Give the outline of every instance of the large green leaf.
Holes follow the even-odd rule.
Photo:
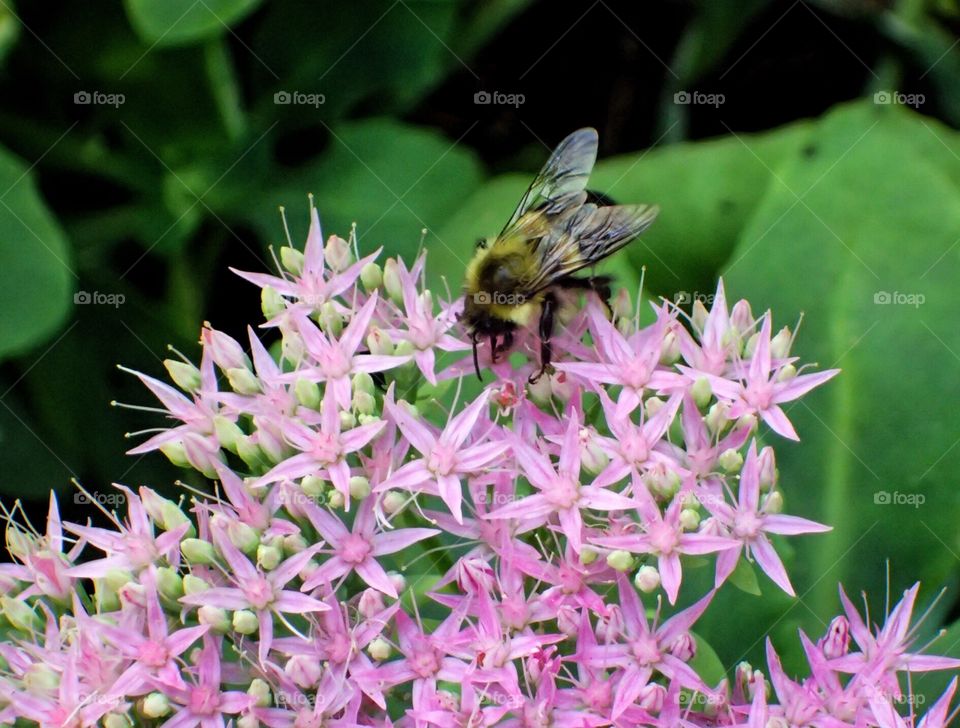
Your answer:
[[[960,278],[960,193],[956,135],[898,107],[857,104],[835,109],[811,131],[810,142],[773,169],[765,198],[743,232],[727,266],[728,294],[750,298],[758,313],[771,306],[778,325],[791,323],[805,311],[799,354],[825,367],[842,367],[841,376],[788,410],[804,443],[778,448],[781,477],[790,510],[835,526],[832,533],[801,540],[791,574],[803,599],[802,621],[819,630],[808,609],[824,620],[835,611],[838,580],[853,594],[865,587],[878,605],[886,590],[881,577],[885,560],[890,560],[894,595],[918,578],[932,585],[940,584],[957,564],[960,491],[955,487],[960,455],[957,439],[955,403],[960,395],[960,329],[956,324],[956,283]]]
[[[37,191],[32,173],[19,159],[0,148],[0,357],[24,351],[50,337],[62,324],[69,310],[71,291],[75,281],[68,244],[58,224],[47,208]]]
[[[167,46],[191,43],[213,36],[229,32],[229,26],[245,17],[259,5],[263,0],[163,0],[159,2],[152,0],[125,0],[125,5],[131,24],[146,43]]]

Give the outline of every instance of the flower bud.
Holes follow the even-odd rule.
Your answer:
[[[759,333],[755,333],[748,339],[744,349],[743,356],[748,359],[753,357],[759,340]]]
[[[559,607],[557,611],[557,626],[560,632],[569,637],[575,637],[579,632],[581,621],[579,614],[572,605],[567,604]]]
[[[180,441],[170,441],[160,445],[159,449],[168,459],[172,464],[178,467],[187,468],[192,467],[188,459],[187,460],[185,449]]]
[[[343,329],[343,319],[336,307],[332,302],[328,301],[320,305],[317,319],[321,329],[327,336],[335,338],[339,336]]]
[[[712,434],[716,435],[723,431],[729,422],[727,415],[730,406],[722,402],[717,402],[710,407],[705,418],[705,422],[709,430]]]
[[[301,488],[305,495],[316,501],[322,499],[326,491],[326,481],[319,477],[312,475],[308,475],[301,479],[300,484]]]
[[[375,326],[371,326],[368,334],[366,338],[367,347],[373,355],[393,355],[395,352],[395,346],[393,340],[387,332]]]
[[[634,558],[630,552],[623,550],[616,550],[607,555],[606,560],[607,565],[614,570],[622,573],[631,569],[634,564]]]
[[[215,436],[221,447],[232,452],[237,453],[240,440],[246,436],[240,427],[234,422],[222,415],[215,415],[213,419],[214,431]]]
[[[345,503],[344,495],[336,489],[332,489],[327,496],[327,502],[330,508],[335,510],[342,509]]]
[[[299,533],[285,535],[281,538],[283,553],[289,556],[294,555],[301,552],[307,548],[308,544],[303,535]]]
[[[192,467],[210,479],[216,479],[217,473],[214,462],[223,460],[217,443],[210,437],[206,437],[193,432],[187,432],[183,438],[182,443],[187,461]]]
[[[210,585],[203,579],[192,574],[186,574],[183,578],[184,593],[187,595],[197,594],[210,588]]]
[[[403,298],[402,282],[398,263],[396,259],[390,258],[384,263],[383,278],[383,285],[390,299],[395,303],[402,304]]]
[[[287,271],[296,276],[301,275],[305,261],[304,254],[300,251],[288,246],[282,246],[279,251],[281,264]]]
[[[599,554],[597,550],[589,546],[583,545],[579,554],[579,560],[582,565],[587,566],[595,562]]]
[[[775,359],[781,359],[789,357],[792,340],[792,334],[789,327],[783,326],[771,340],[770,347],[771,356]]]
[[[353,261],[352,251],[348,242],[342,238],[336,235],[331,235],[328,239],[324,251],[324,259],[333,271],[340,272],[346,269]]]
[[[782,512],[783,506],[783,497],[781,492],[777,490],[774,490],[765,497],[763,503],[763,509],[765,513],[772,514],[778,514]]]
[[[826,633],[823,638],[818,641],[818,645],[822,650],[827,659],[834,659],[846,655],[849,649],[850,641],[850,632],[849,623],[845,616],[837,616],[830,623]]]
[[[388,576],[396,592],[399,594],[403,593],[407,587],[407,580],[403,575],[396,571],[388,572]]]
[[[644,414],[647,419],[654,417],[662,408],[665,404],[664,400],[656,396],[650,396],[644,403]]]
[[[117,591],[135,579],[133,575],[129,570],[116,568],[110,568],[104,576],[104,581],[108,588],[112,590]]]
[[[216,552],[213,544],[208,541],[196,538],[187,538],[182,541],[180,545],[183,556],[190,562],[194,564],[210,565],[216,562]]]
[[[156,574],[156,584],[159,595],[164,598],[171,601],[175,601],[184,595],[184,590],[182,578],[177,570],[169,566],[157,567]]]
[[[752,414],[743,414],[736,422],[734,426],[734,430],[746,430],[747,432],[751,432],[755,430],[757,426],[757,418]]]
[[[246,692],[254,699],[254,705],[258,707],[268,707],[271,703],[271,691],[268,683],[260,678],[254,678],[251,683]]]
[[[705,377],[699,377],[693,384],[691,388],[691,393],[698,408],[703,408],[707,406],[712,398],[712,388],[709,380]]]
[[[311,409],[318,410],[322,401],[320,389],[317,383],[302,378],[298,378],[294,386],[294,393],[298,402],[303,406]]]
[[[266,571],[270,571],[276,568],[282,560],[283,555],[281,549],[263,544],[261,544],[256,548],[257,558],[257,564]]]
[[[377,404],[376,399],[373,395],[366,392],[357,390],[353,392],[352,405],[352,409],[360,416],[371,416],[375,414]]]
[[[265,461],[265,455],[258,445],[255,437],[245,435],[237,439],[236,446],[236,453],[251,470],[258,470]]]
[[[676,472],[662,464],[658,463],[646,472],[643,476],[643,482],[654,496],[662,500],[670,500],[679,491],[681,484],[681,478]]]
[[[232,389],[239,394],[252,395],[261,392],[261,385],[259,380],[253,372],[245,368],[228,368],[226,372],[227,379]]]
[[[549,376],[541,376],[535,381],[527,385],[528,396],[536,403],[542,405],[549,403],[552,396],[552,389]]]
[[[26,601],[2,595],[0,599],[0,611],[10,624],[18,630],[25,632],[34,632],[42,629],[43,621],[30,606]]]
[[[236,728],[259,728],[263,725],[257,716],[253,712],[249,712],[237,717],[235,724]]]
[[[240,344],[236,340],[224,333],[211,328],[206,323],[200,338],[205,351],[209,353],[217,365],[223,370],[234,368],[250,368],[250,361]]]
[[[247,555],[253,554],[256,550],[260,543],[260,538],[258,533],[254,528],[243,522],[231,519],[227,524],[227,534],[231,542],[235,546]]]
[[[380,637],[375,637],[368,645],[366,650],[372,659],[379,661],[387,660],[391,655],[392,650],[390,644],[384,639]]]
[[[60,685],[60,674],[45,662],[37,662],[28,666],[22,679],[24,686],[31,694],[44,694],[51,695],[56,694]]]
[[[682,529],[686,531],[694,531],[700,526],[700,516],[699,512],[693,509],[682,509],[679,515],[679,522]]]
[[[767,446],[762,449],[758,456],[759,482],[760,489],[764,491],[768,490],[776,485],[778,477],[775,461],[775,454],[772,447]]]
[[[358,610],[364,618],[370,619],[383,610],[385,606],[382,593],[377,590],[372,588],[368,588],[362,593],[358,602]]]
[[[669,365],[676,363],[680,358],[680,350],[679,341],[676,335],[673,331],[668,331],[665,335],[662,342],[661,347],[660,364]]]
[[[573,386],[570,381],[568,375],[564,372],[558,371],[550,375],[550,384],[552,393],[556,398],[562,402],[567,402],[573,394],[574,390]]]
[[[581,449],[581,463],[586,472],[592,475],[597,475],[608,465],[609,458],[602,448],[597,444],[594,432],[589,428],[580,428],[579,437]]]
[[[284,667],[284,673],[299,687],[306,690],[313,687],[318,684],[322,676],[323,671],[321,663],[315,658],[305,655],[292,655],[287,661]]]
[[[197,612],[197,618],[199,623],[203,625],[208,625],[210,629],[219,634],[223,634],[230,630],[231,624],[231,620],[227,611],[221,608],[208,605],[202,605]]]
[[[172,381],[184,391],[192,393],[197,391],[201,385],[201,375],[199,369],[192,364],[177,360],[165,359],[163,363]]]
[[[650,713],[657,714],[662,710],[666,696],[666,690],[663,686],[656,683],[648,683],[640,692],[636,700],[640,708]]]
[[[749,302],[741,299],[732,307],[730,318],[732,326],[741,334],[742,334],[754,327],[755,321]]]
[[[629,291],[625,288],[620,288],[611,302],[611,309],[614,316],[619,319],[630,319],[633,315],[634,310]]]
[[[648,594],[653,592],[660,587],[661,579],[658,569],[650,565],[643,565],[637,572],[634,579],[634,583],[639,591]]]
[[[415,351],[415,346],[411,341],[404,339],[397,343],[393,353],[397,356],[411,356]],[[411,371],[416,371],[416,368],[413,362],[408,362]]]
[[[164,694],[160,692],[152,692],[145,697],[142,701],[140,710],[146,718],[160,718],[169,714],[171,710],[171,705],[168,697]]]
[[[684,662],[690,661],[696,655],[696,643],[690,632],[685,632],[676,639],[671,645],[669,649],[671,654],[678,659]]]
[[[377,263],[373,262],[369,262],[362,267],[360,273],[360,279],[364,288],[368,293],[380,287],[383,282],[383,271]]]
[[[709,314],[709,312],[701,298],[697,297],[694,301],[691,308],[691,319],[694,329],[699,332],[704,331]]]
[[[272,319],[282,313],[286,308],[286,303],[284,298],[272,286],[265,286],[261,291],[261,309],[264,316],[267,320]]]
[[[283,435],[278,426],[266,418],[254,417],[253,422],[255,428],[256,442],[260,449],[271,462],[278,462],[284,458],[287,451]]]
[[[731,474],[739,472],[743,464],[744,460],[742,455],[738,450],[730,448],[722,452],[718,459],[718,463],[724,471]]]
[[[297,332],[287,331],[281,329],[282,333],[281,346],[281,352],[284,359],[289,362],[297,363],[303,361],[305,354],[305,347],[302,339]]]
[[[388,490],[381,501],[382,510],[388,515],[392,515],[400,511],[405,505],[408,499],[403,493],[393,490]]]
[[[797,368],[792,364],[786,364],[777,371],[776,378],[776,382],[785,382],[797,376]]]
[[[348,410],[339,412],[340,425],[342,431],[348,430],[354,428],[357,424],[357,418],[355,414]]]
[[[242,609],[233,612],[232,623],[233,629],[240,634],[245,635],[251,635],[256,633],[259,627],[258,617],[256,613],[249,610]]]
[[[133,725],[131,721],[128,717],[120,713],[112,712],[107,714],[101,719],[104,728],[129,728]]]
[[[352,498],[356,500],[361,500],[367,497],[371,491],[370,481],[365,476],[352,476],[349,480],[349,491]]]

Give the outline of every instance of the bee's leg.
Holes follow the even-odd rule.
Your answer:
[[[496,334],[492,333],[489,336],[489,343],[491,351],[491,362],[496,364],[498,351],[497,344],[497,338]]]
[[[480,371],[478,355],[478,338],[475,333],[472,337],[472,343],[473,361],[476,373],[479,380],[482,381],[482,376]]]
[[[513,330],[508,328],[502,332],[502,337],[497,350],[498,353],[507,353],[513,344]]]
[[[534,383],[547,371],[551,368],[552,351],[551,340],[554,327],[554,319],[557,302],[556,297],[551,293],[547,293],[543,300],[539,324],[540,348],[540,369],[530,377],[529,382]]]

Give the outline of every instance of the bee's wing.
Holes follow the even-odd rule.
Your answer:
[[[534,279],[524,282],[523,287],[531,294],[542,290],[561,278],[597,263],[620,249],[650,226],[660,210],[656,205],[625,205],[597,207],[591,203],[582,205],[577,211],[539,243],[536,250],[539,260]]]
[[[513,230],[523,220],[526,213],[532,210],[543,210],[549,218],[567,209],[579,207],[586,199],[584,189],[596,159],[598,147],[598,135],[594,128],[584,128],[571,133],[555,149],[524,195],[500,236],[505,237],[515,234],[523,235],[523,231]]]

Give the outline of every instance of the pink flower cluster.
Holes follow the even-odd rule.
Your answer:
[[[0,566],[0,607],[7,626],[0,649],[0,722],[26,721],[49,727],[161,725],[171,728],[360,726],[582,728],[594,726],[925,726],[946,726],[956,679],[923,719],[902,713],[901,673],[959,668],[960,661],[918,653],[912,617],[919,586],[908,590],[880,627],[865,620],[841,590],[843,610],[818,641],[799,634],[811,669],[808,678],[789,677],[768,640],[766,672],[741,663],[712,685],[698,672],[696,622],[731,575],[760,568],[776,588],[794,594],[776,543],[783,537],[828,530],[818,523],[784,513],[773,448],[756,443],[760,431],[798,439],[783,408],[838,372],[801,373],[787,327],[774,334],[770,312],[756,318],[744,300],[729,308],[721,282],[709,310],[698,302],[689,318],[666,302],[654,304],[646,325],[622,291],[609,310],[595,300],[571,308],[554,340],[555,370],[529,386],[538,348],[530,333],[518,338],[514,354],[493,364],[480,348],[493,382],[477,385],[467,336],[457,321],[459,301],[438,301],[422,286],[424,263],[359,257],[353,245],[333,235],[324,245],[315,209],[305,250],[282,248],[280,274],[239,273],[261,288],[266,324],[248,331],[249,350],[222,331],[203,329],[201,362],[167,361],[174,387],[136,372],[172,422],[130,452],[160,452],[217,483],[175,503],[148,488],[117,487],[109,528],[61,522],[52,497],[45,535],[10,520],[6,539],[15,563]],[[690,558],[714,565],[705,593],[684,577]]]

